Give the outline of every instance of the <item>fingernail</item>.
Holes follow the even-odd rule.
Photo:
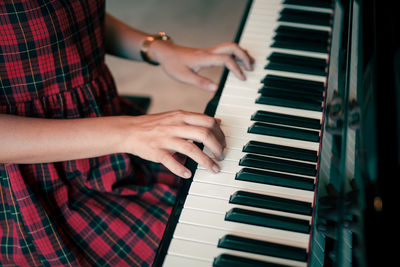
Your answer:
[[[251,63],[250,66],[250,71],[253,71],[254,69],[254,63]]]
[[[221,170],[220,169],[215,163],[212,167],[212,170],[216,173],[217,173]]]
[[[208,86],[208,90],[212,91],[216,91],[218,87],[216,84],[209,84]]]
[[[241,74],[241,80],[244,80],[242,81],[246,80],[246,77],[242,71]]]
[[[191,176],[191,172],[187,171],[185,171],[183,176],[185,177],[183,178],[190,178]]]

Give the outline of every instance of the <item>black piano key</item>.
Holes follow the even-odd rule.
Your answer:
[[[243,168],[236,174],[235,179],[238,180],[266,184],[285,187],[313,191],[314,189],[314,180],[309,178],[293,175],[273,172],[262,170],[247,168]]]
[[[306,56],[290,54],[286,53],[277,52],[273,52],[267,59],[279,63],[279,62],[284,63],[302,66],[305,67],[305,66],[314,67],[326,67],[327,63],[326,59],[322,58],[318,58]]]
[[[297,116],[290,115],[271,112],[265,111],[257,111],[252,115],[251,120],[269,123],[273,123],[285,125],[294,126],[318,130],[321,129],[321,125],[320,120],[316,119]]]
[[[288,99],[280,97],[266,96],[261,95],[256,99],[256,103],[259,104],[271,105],[278,106],[295,108],[314,111],[322,111],[322,103],[320,102],[311,101],[307,99]]]
[[[275,156],[285,158],[294,159],[313,162],[317,162],[318,157],[316,151],[292,147],[273,144],[265,143],[257,141],[249,141],[243,148],[243,152],[251,153],[260,154],[268,156]]]
[[[269,69],[283,71],[300,73],[307,74],[317,75],[322,76],[326,76],[327,67],[327,63],[325,59],[302,56],[296,55],[274,52],[268,57],[269,63],[265,67],[265,69]]]
[[[227,212],[225,216],[225,220],[254,225],[262,226],[277,229],[285,230],[294,232],[305,233],[309,233],[310,229],[309,221],[301,219],[288,217],[277,215],[260,212],[239,208],[233,208]]]
[[[312,7],[323,8],[330,8],[334,7],[332,5],[333,1],[329,0],[285,0],[284,3],[284,4],[293,5],[299,5]]]
[[[281,88],[286,88],[295,90],[306,91],[310,91],[317,94],[322,94],[325,90],[325,86],[323,82],[313,81],[295,78],[284,77],[275,75],[267,74],[262,81],[262,83],[266,86],[276,87]]]
[[[241,190],[234,193],[230,198],[230,203],[248,206],[250,206],[268,209],[281,211],[305,215],[311,215],[312,211],[311,204],[306,202],[301,201],[282,198],[260,194],[250,192],[242,191]]]
[[[283,71],[296,73],[307,74],[315,75],[320,76],[326,76],[326,71],[325,67],[315,66],[311,66],[307,64],[301,65],[301,63],[291,62],[285,62],[278,60],[274,60],[276,61],[270,61],[265,67],[265,69]]]
[[[259,89],[258,93],[259,93],[264,96],[281,97],[281,98],[294,99],[301,98],[307,101],[311,102],[322,103],[323,99],[323,94],[319,92],[315,92],[306,90],[302,90],[290,88],[272,86],[268,85],[264,85],[263,87]]]
[[[285,86],[279,85],[280,86],[272,85],[264,85],[257,91],[261,94],[265,95],[269,95],[269,91],[277,94],[282,93],[288,95],[292,94],[293,95],[298,95],[296,96],[317,100],[322,101],[323,97],[323,93],[310,90],[303,90],[299,88],[283,87]]]
[[[213,267],[258,267],[262,266],[267,267],[285,267],[284,265],[273,263],[262,261],[234,255],[226,254],[224,253],[215,258],[214,259],[213,263]]]
[[[307,109],[318,109],[322,106],[323,96],[315,96],[305,95],[300,92],[292,93],[283,91],[273,90],[261,90],[261,95],[255,100],[260,102],[266,99],[271,98],[276,99],[280,99],[294,102],[301,106],[299,107],[302,109],[307,107]]]
[[[280,17],[278,21],[295,23],[299,23],[312,25],[325,26],[330,26],[332,22],[332,14],[328,13],[309,11],[297,9],[288,8],[284,8],[280,13]]]
[[[319,142],[320,138],[318,131],[303,129],[284,126],[267,123],[260,122],[256,122],[248,128],[248,132],[250,133],[274,136],[292,139],[308,141],[313,142]]]
[[[281,26],[276,30],[276,34],[274,37],[274,42],[271,46],[273,47],[290,49],[314,52],[325,53],[329,53],[329,33],[325,31],[321,31],[317,30],[307,29],[285,26]]]
[[[264,241],[247,238],[228,234],[221,238],[218,243],[218,247],[223,248],[260,254],[270,256],[279,257],[287,259],[302,261],[307,261],[307,253],[306,249],[285,245]]]
[[[323,43],[327,45],[329,44],[330,34],[330,32],[322,30],[310,29],[296,27],[283,25],[281,25],[274,31],[276,32],[276,36],[282,36],[289,37],[297,39],[297,40],[302,39],[310,41],[319,42]]]
[[[274,41],[271,45],[271,47],[278,48],[306,51],[310,52],[327,53],[329,48],[327,45],[319,43],[302,40],[300,40],[294,41],[294,38],[285,37],[281,36],[274,37]]]
[[[251,167],[270,170],[280,171],[284,172],[314,176],[316,175],[316,168],[315,164],[312,164],[282,159],[265,156],[249,154],[246,154],[239,162],[239,166]]]

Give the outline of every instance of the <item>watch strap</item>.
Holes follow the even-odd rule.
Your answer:
[[[170,40],[170,37],[164,32],[160,32],[154,35],[147,36],[142,45],[140,52],[141,56],[143,61],[153,65],[159,65],[159,63],[151,59],[151,58],[149,55],[148,50],[150,46],[154,41],[159,40],[166,41]]]

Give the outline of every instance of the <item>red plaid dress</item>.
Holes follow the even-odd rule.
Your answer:
[[[169,172],[157,164],[153,164],[125,154],[115,154],[102,157],[47,164],[0,164],[0,266],[150,266],[153,260],[175,199],[175,187],[177,179]],[[120,115],[119,98],[111,75],[104,62],[104,30],[105,8],[103,0],[0,0],[0,113],[32,117],[60,119]]]

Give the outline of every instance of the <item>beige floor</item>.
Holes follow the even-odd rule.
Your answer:
[[[106,11],[136,28],[151,33],[165,31],[172,36],[175,42],[184,45],[201,48],[215,45],[221,42],[232,41],[240,21],[246,1],[241,0],[113,0],[107,0]],[[106,56],[106,60],[115,78],[120,94],[149,96],[153,99],[148,113],[154,113],[177,109],[181,109],[190,111],[203,112],[207,103],[214,93],[204,91],[193,86],[181,83],[172,79],[164,73],[160,67],[156,67],[143,63],[134,62],[110,56]],[[223,68],[215,67],[202,70],[199,72],[217,82],[220,78]]]

